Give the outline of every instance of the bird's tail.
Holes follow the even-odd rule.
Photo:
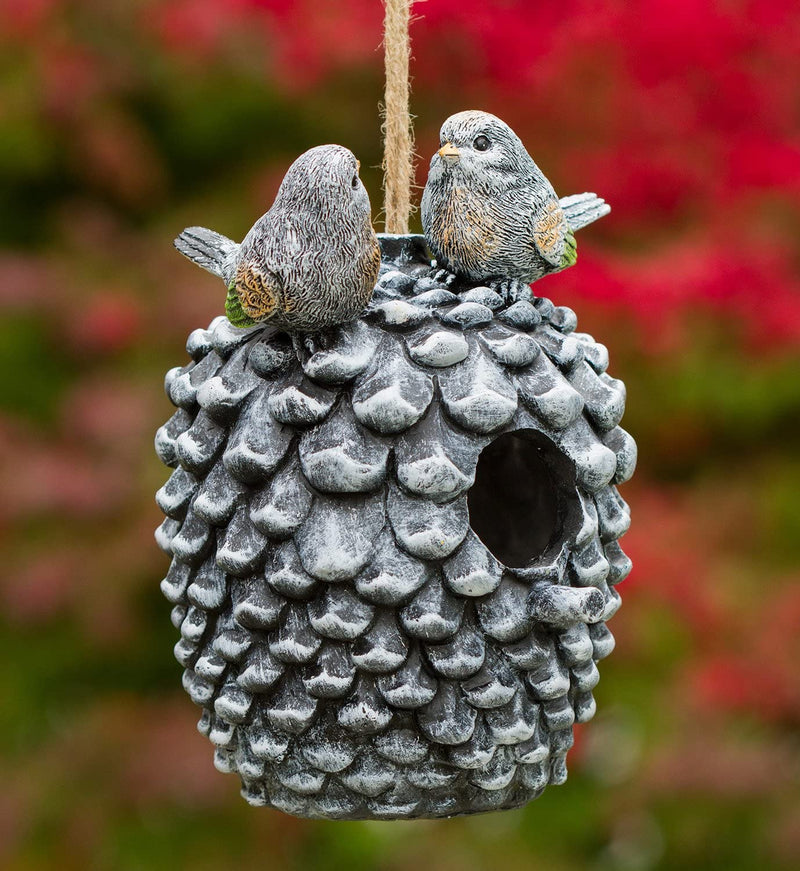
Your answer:
[[[239,245],[223,235],[206,228],[194,226],[187,228],[175,239],[173,244],[179,252],[202,268],[224,279],[228,280]]]
[[[560,204],[570,228],[574,231],[578,230],[611,212],[610,206],[601,198],[594,193],[588,192],[560,198]]]

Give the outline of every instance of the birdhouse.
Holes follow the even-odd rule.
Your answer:
[[[538,796],[548,784],[563,784],[574,725],[594,716],[598,664],[615,645],[606,623],[621,604],[616,588],[631,568],[618,542],[629,526],[629,510],[615,488],[634,473],[636,443],[619,425],[625,402],[625,385],[607,374],[608,352],[588,334],[577,332],[575,312],[527,292],[511,304],[486,286],[436,281],[422,236],[381,236],[381,270],[371,304],[357,321],[337,328],[327,345],[302,354],[285,336],[261,327],[238,329],[222,316],[189,336],[190,363],[167,374],[165,391],[178,410],[156,435],[157,452],[174,471],[157,496],[166,517],[156,537],[172,562],[162,587],[181,637],[175,648],[187,694],[203,710],[198,727],[214,744],[216,768],[239,775],[245,800],[305,817],[359,819],[439,817],[517,807]]]

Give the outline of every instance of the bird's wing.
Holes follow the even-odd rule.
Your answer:
[[[282,296],[279,278],[263,267],[251,261],[243,261],[238,265],[233,282],[229,287],[226,303],[226,316],[236,326],[244,327],[267,321],[276,313]]]
[[[229,287],[225,303],[225,313],[229,321],[236,327],[250,327],[256,325],[257,321],[247,315],[243,308],[234,284]]]
[[[611,210],[610,206],[601,198],[594,193],[588,192],[560,198],[560,205],[572,230],[576,231],[598,219],[608,214]]]
[[[557,199],[553,197],[546,202],[537,212],[534,219],[533,232],[533,240],[537,250],[542,257],[554,267],[560,267],[572,264],[563,262],[565,257],[569,255],[570,247],[574,252],[574,237],[570,240],[570,226],[567,222],[565,215]]]
[[[239,245],[223,235],[209,229],[195,226],[187,228],[175,239],[173,244],[177,250],[202,268],[224,279],[227,284],[232,276],[233,265],[239,249]]]

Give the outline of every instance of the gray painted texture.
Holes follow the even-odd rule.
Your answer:
[[[617,541],[629,527],[628,507],[615,488],[634,473],[636,443],[619,425],[625,402],[624,384],[606,374],[607,349],[577,329],[574,312],[532,295],[508,305],[489,287],[434,281],[421,237],[382,237],[382,269],[372,302],[359,321],[337,328],[329,346],[299,360],[287,339],[261,327],[237,330],[223,316],[188,337],[189,364],[168,372],[165,390],[178,410],[156,435],[157,455],[174,470],[156,498],[166,517],[155,537],[172,562],[162,587],[181,637],[175,648],[187,693],[203,711],[198,727],[214,744],[216,768],[240,775],[245,800],[304,817],[385,819],[450,816],[519,806],[566,779],[566,755],[573,742],[573,724],[593,717],[597,662],[612,651],[614,640],[606,625],[621,603],[616,587],[631,568]],[[484,546],[471,527],[468,502],[480,453],[505,433],[525,431],[535,437],[556,484],[558,530],[525,566],[509,568]]]

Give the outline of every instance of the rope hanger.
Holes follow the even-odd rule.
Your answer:
[[[384,0],[385,8],[384,31],[385,66],[384,155],[383,161],[385,225],[386,233],[407,234],[409,230],[409,217],[411,209],[410,191],[413,174],[413,138],[409,106],[410,10],[413,0]]]

